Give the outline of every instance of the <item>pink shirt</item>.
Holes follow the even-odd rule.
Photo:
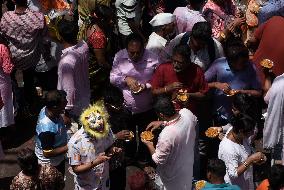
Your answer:
[[[125,79],[127,76],[135,78],[138,82],[142,84],[146,84],[151,78],[156,68],[159,64],[158,57],[154,54],[148,50],[145,50],[144,54],[140,61],[136,63],[129,59],[128,54],[126,48],[118,52],[115,56],[112,69],[110,75],[110,82],[121,89],[123,93],[126,108],[133,113],[141,113],[150,110],[152,107],[152,97],[151,90],[147,89],[138,94],[133,94],[129,88],[126,84]]]
[[[200,22],[204,22],[206,21],[203,16],[199,11],[192,10],[187,7],[177,7],[174,12],[173,14],[176,16],[176,21],[178,32],[178,34],[192,31],[192,28],[195,23]]]
[[[57,85],[58,90],[64,90],[67,94],[67,99],[68,103],[66,109],[70,110],[75,116],[79,116],[84,108],[88,107],[90,103],[90,93],[89,70],[89,49],[87,43],[82,41],[74,46],[64,49],[62,52],[61,60],[60,60],[58,68],[58,87]]]

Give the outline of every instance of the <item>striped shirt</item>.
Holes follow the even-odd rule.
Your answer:
[[[44,16],[42,13],[33,11],[28,9],[26,9],[24,13],[20,14],[13,11],[9,11],[3,14],[0,25],[0,30],[3,35],[7,38],[15,67],[17,69],[25,70],[31,67],[36,65],[42,58],[42,44],[43,38],[46,33],[47,29],[45,23]]]

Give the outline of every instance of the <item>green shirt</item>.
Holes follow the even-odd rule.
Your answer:
[[[231,185],[226,183],[222,184],[212,184],[208,182],[206,182],[206,184],[204,188],[201,189],[204,190],[242,190],[236,185]]]

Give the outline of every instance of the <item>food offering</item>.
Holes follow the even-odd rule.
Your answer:
[[[206,181],[204,180],[199,180],[201,181],[197,181],[195,184],[195,190],[200,190],[204,188],[206,184]]]
[[[146,131],[142,132],[140,136],[143,140],[148,141],[152,141],[154,138],[154,136],[152,132],[150,131]]]
[[[274,65],[273,61],[272,61],[268,59],[263,59],[260,63],[261,66],[268,69],[271,69]]]
[[[127,142],[131,141],[131,139],[132,141],[134,137],[134,133],[131,131],[129,131],[129,137],[126,139],[124,140]]]
[[[233,96],[238,93],[238,90],[231,89],[229,91],[223,92],[227,95],[225,96]]]
[[[138,94],[146,87],[142,84],[138,84],[139,88],[136,90],[132,90],[133,95],[134,94]]]
[[[212,127],[208,128],[205,132],[205,135],[210,138],[217,138],[219,135],[218,129],[214,127]]]
[[[246,12],[246,22],[248,26],[252,27],[256,27],[258,24],[258,20],[257,15],[260,9],[260,7],[258,3],[254,0],[250,0],[252,1],[249,1],[248,8]]]
[[[177,94],[177,98],[179,101],[184,102],[188,101],[189,96],[188,95],[187,90],[180,89]]]

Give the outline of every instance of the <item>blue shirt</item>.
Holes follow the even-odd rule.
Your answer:
[[[212,184],[208,182],[206,182],[206,184],[204,188],[201,189],[204,190],[242,190],[236,185],[231,185],[226,183],[222,184]]]
[[[248,62],[245,67],[243,71],[232,71],[225,57],[216,60],[211,66],[205,73],[205,78],[208,83],[212,82],[216,82],[227,83],[230,85],[231,89],[238,90],[261,90],[261,85],[254,66],[251,62]],[[232,97],[229,97],[224,94],[223,91],[216,89],[214,92],[214,111],[221,107],[222,107],[221,112],[224,116],[229,117],[232,113]]]
[[[269,1],[264,4],[264,5],[260,10],[258,14],[259,24],[261,24],[265,22],[269,19],[274,16],[284,16],[284,0],[269,0]]]
[[[41,146],[41,142],[39,139],[39,135],[44,132],[50,132],[55,133],[55,141],[53,147],[55,148],[67,145],[67,131],[64,124],[63,119],[61,116],[55,121],[49,119],[46,115],[46,107],[44,107],[40,112],[36,128],[35,147],[35,152],[38,158],[40,163],[46,164],[48,163],[54,166],[56,166],[60,164],[64,159],[65,154],[64,154],[49,158],[47,158],[43,155],[43,151]]]

